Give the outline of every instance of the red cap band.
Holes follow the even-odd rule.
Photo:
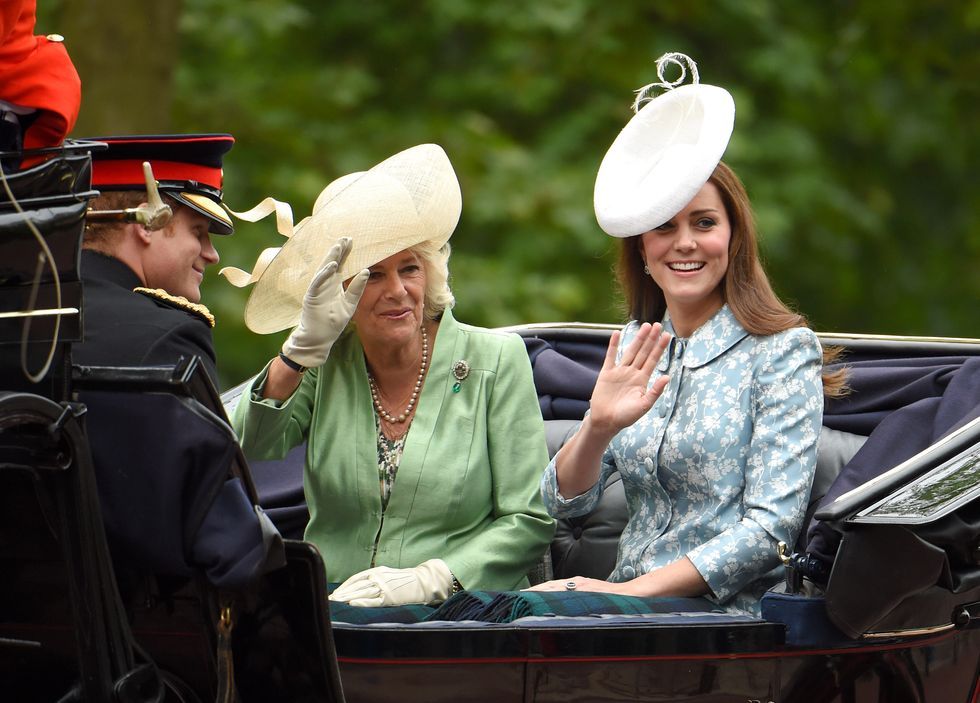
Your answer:
[[[156,160],[150,160],[155,179],[159,181],[196,181],[221,191],[222,186],[222,169],[183,162]],[[143,161],[137,160],[108,160],[93,160],[92,169],[92,183],[93,187],[104,186],[139,186],[144,184]]]

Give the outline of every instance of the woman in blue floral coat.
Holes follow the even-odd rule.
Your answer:
[[[546,507],[555,518],[587,514],[597,504],[607,477],[616,469],[622,476],[630,517],[620,539],[616,566],[607,581],[579,577],[540,584],[536,589],[600,591],[639,596],[691,597],[691,609],[716,608],[758,615],[760,596],[779,579],[778,542],[793,544],[800,529],[814,474],[824,395],[842,393],[842,373],[821,376],[827,356],[803,317],[789,310],[775,295],[760,262],[751,205],[741,181],[721,159],[734,125],[734,101],[724,88],[700,84],[694,61],[677,53],[658,59],[659,82],[638,90],[634,116],[610,147],[599,169],[595,189],[595,215],[604,232],[621,240],[618,274],[632,322],[613,336],[582,425],[545,470],[541,486]],[[669,64],[681,68],[681,78],[667,83],[663,70]],[[646,94],[656,86],[669,89],[652,100]],[[686,76],[685,61],[694,84],[676,87]]]
[[[614,333],[582,426],[546,469],[541,489],[548,511],[557,518],[586,514],[596,505],[608,474],[620,471],[631,516],[619,543],[617,563],[607,582],[583,577],[542,584],[537,588],[603,591],[638,596],[700,596],[731,611],[758,615],[760,596],[779,578],[777,542],[793,543],[801,527],[814,471],[823,404],[821,345],[802,317],[790,311],[776,298],[760,265],[750,205],[741,181],[721,162],[695,196],[677,215],[641,235],[623,238],[618,270],[632,320],[621,333]],[[829,388],[835,389],[841,380],[831,377]]]

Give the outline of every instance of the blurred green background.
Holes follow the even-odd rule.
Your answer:
[[[451,263],[459,319],[488,326],[540,321],[622,321],[622,311],[610,274],[615,243],[598,229],[592,209],[592,187],[600,158],[629,117],[633,90],[656,79],[654,59],[669,50],[687,53],[697,61],[702,81],[727,87],[737,102],[736,127],[725,158],[742,177],[755,204],[764,256],[777,292],[809,317],[815,330],[980,337],[980,190],[976,171],[980,160],[980,0],[778,2],[774,0],[645,1],[527,0],[157,0],[147,3],[95,0],[40,0],[38,32],[63,34],[83,81],[83,111],[73,135],[231,131],[238,141],[225,160],[226,201],[240,211],[268,195],[292,203],[296,221],[307,215],[320,189],[337,176],[365,168],[416,143],[437,142],[446,149],[461,181],[464,204]],[[232,288],[212,270],[206,278],[203,300],[217,315],[215,338],[224,388],[259,370],[286,335],[254,336],[241,323],[248,291]],[[282,243],[271,220],[240,226],[233,238],[216,241],[224,264],[250,269],[261,249]]]

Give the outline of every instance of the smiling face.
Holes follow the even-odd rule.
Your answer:
[[[708,181],[682,211],[659,227],[643,234],[640,239],[640,253],[655,283],[661,288],[676,331],[682,337],[688,336],[724,305],[723,280],[728,268],[728,256],[731,228],[721,196],[716,186]]]
[[[195,303],[200,301],[200,287],[206,267],[219,261],[218,255],[211,242],[209,232],[210,220],[187,207],[175,206],[172,221],[162,230],[150,233],[148,243],[142,254],[142,270],[145,285],[150,288],[160,288],[173,295],[182,296]]]
[[[370,267],[370,276],[363,294],[352,317],[363,345],[368,346],[379,345],[400,346],[417,340],[423,320],[423,310],[425,298],[426,274],[423,264],[419,257],[409,250],[404,250]]]

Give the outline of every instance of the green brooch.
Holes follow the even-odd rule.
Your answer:
[[[461,382],[468,377],[470,370],[470,366],[466,360],[460,359],[453,364],[452,369],[452,373],[456,380],[452,388],[453,393],[458,393],[461,388]]]

